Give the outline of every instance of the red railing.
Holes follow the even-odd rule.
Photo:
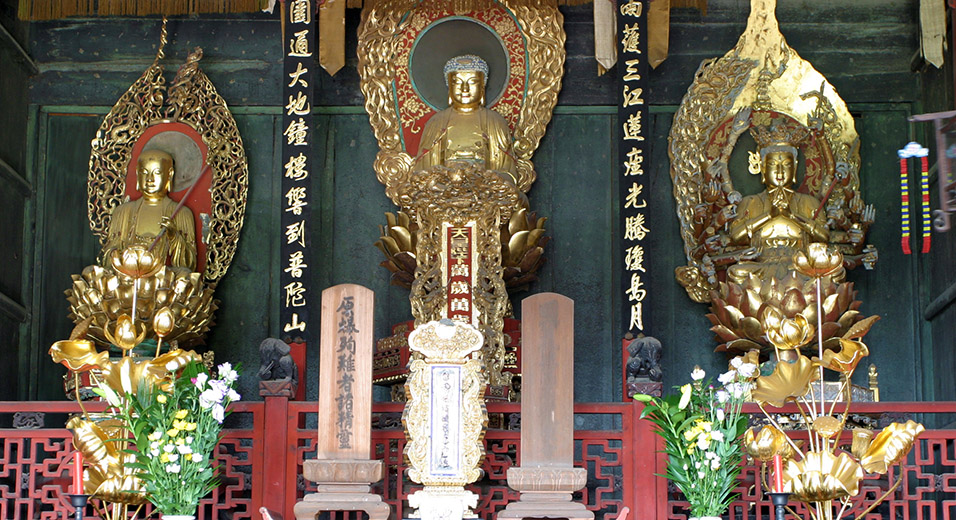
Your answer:
[[[303,460],[314,457],[318,403],[289,401],[281,397],[267,397],[263,402],[235,402],[217,456],[222,471],[222,485],[201,503],[198,519],[259,519],[258,508],[264,505],[291,520],[293,504],[314,487],[300,477]],[[639,403],[576,404],[575,409],[575,465],[588,468],[588,486],[574,496],[603,520],[615,518],[623,506],[629,506],[635,519],[666,520],[687,518],[686,502],[655,473],[663,473],[664,458],[657,451],[660,444],[647,421],[638,421]],[[70,511],[64,495],[70,483],[71,433],[61,427],[68,414],[80,412],[76,404],[68,402],[0,402],[0,520],[67,520]],[[903,466],[903,483],[886,503],[866,518],[935,519],[956,518],[956,429],[927,429]],[[471,487],[480,497],[478,513],[484,520],[493,520],[496,512],[518,496],[506,485],[506,468],[520,463],[519,404],[490,403],[488,407],[494,423],[512,427],[489,429],[486,435],[487,456],[484,463],[485,477]],[[372,456],[386,461],[386,477],[373,488],[392,506],[392,518],[407,517],[407,496],[419,487],[404,477],[405,464],[402,456],[405,440],[400,420],[401,404],[375,404],[373,417]],[[854,414],[866,415],[876,421],[900,420],[904,414],[932,425],[956,415],[956,402],[930,403],[882,403],[853,405]],[[740,499],[732,505],[730,518],[745,519],[770,518],[770,504],[763,500],[758,468],[745,465],[741,476]],[[866,479],[859,498],[872,499],[888,487],[886,477]],[[91,412],[103,407],[91,405]]]

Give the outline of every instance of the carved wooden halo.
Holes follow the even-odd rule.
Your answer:
[[[518,165],[518,188],[528,191],[536,176],[530,159],[540,142],[557,100],[565,57],[562,18],[555,2],[532,2],[519,0],[487,1],[481,9],[464,12],[455,11],[453,3],[437,0],[366,2],[359,31],[358,64],[366,110],[380,149],[374,166],[378,180],[386,185],[386,194],[398,205],[396,189],[408,175],[425,123],[436,111],[435,103],[424,99],[411,78],[410,61],[420,35],[447,20],[469,20],[491,32],[506,51],[509,65],[503,93],[491,108],[501,114],[512,128],[515,140],[514,151]]]
[[[157,146],[175,157],[185,155],[171,143],[195,145],[201,156],[200,171],[192,173],[197,183],[185,205],[190,208],[196,221],[198,254],[197,268],[208,283],[215,283],[225,274],[233,258],[244,218],[248,184],[248,167],[245,152],[234,119],[213,85],[198,66],[203,50],[196,48],[177,73],[168,92],[168,102],[164,103],[167,93],[159,60],[164,57],[165,29],[155,61],[120,98],[105,118],[92,142],[88,180],[88,213],[91,229],[105,244],[112,210],[135,194],[135,162],[144,147]],[[189,186],[176,186],[178,191],[170,193],[171,198],[178,201],[184,196]],[[170,132],[177,133],[164,145],[152,140]],[[204,176],[199,175],[207,163],[210,169]],[[177,169],[185,166],[177,163]]]

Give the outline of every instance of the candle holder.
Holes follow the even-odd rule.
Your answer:
[[[83,520],[84,516],[84,511],[87,505],[90,495],[84,494],[69,494],[67,495],[70,499],[70,503],[75,509],[75,520]]]
[[[785,506],[788,504],[791,493],[781,492],[771,492],[766,494],[768,494],[775,509],[775,520],[784,520],[786,512]]]

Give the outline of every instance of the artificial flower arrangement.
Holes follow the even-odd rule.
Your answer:
[[[672,481],[685,496],[691,507],[691,517],[717,517],[726,510],[735,497],[731,492],[737,485],[742,454],[739,439],[747,429],[747,417],[741,414],[741,406],[752,387],[751,380],[759,374],[756,359],[737,357],[732,360],[728,371],[718,376],[719,388],[713,386],[702,369],[695,367],[691,374],[693,382],[681,386],[679,393],[660,398],[642,394],[635,395],[634,399],[646,403],[640,418],[647,418],[657,426],[657,433],[664,441],[664,451],[669,457],[665,477]]]
[[[199,501],[218,485],[217,467],[211,462],[213,451],[220,439],[224,419],[228,415],[227,406],[241,397],[234,388],[239,374],[228,362],[218,366],[218,378],[213,378],[202,363],[193,360],[158,384],[151,384],[143,380],[136,394],[128,394],[122,399],[105,391],[106,399],[129,405],[120,408],[125,425],[133,437],[135,462],[129,463],[129,467],[134,468],[149,501],[166,515],[195,515]]]

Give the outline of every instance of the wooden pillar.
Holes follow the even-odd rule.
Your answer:
[[[573,467],[573,387],[574,313],[572,300],[559,294],[543,293],[525,299],[522,303],[522,391],[521,414],[522,420],[520,466],[507,469],[507,479],[510,487],[520,492],[519,500],[510,504],[498,514],[498,519],[545,518],[561,518],[589,520],[595,515],[583,505],[572,501],[572,493],[584,487],[587,479],[587,469]]]
[[[371,520],[386,520],[391,509],[379,496],[370,493],[370,484],[382,479],[384,467],[382,460],[370,460],[371,394],[374,295],[372,291],[359,285],[343,284],[326,289],[322,294],[322,312],[320,357],[317,459],[304,461],[303,472],[305,478],[318,484],[318,492],[306,495],[303,500],[295,504],[294,515],[297,520],[314,520],[321,511],[365,511]]]

